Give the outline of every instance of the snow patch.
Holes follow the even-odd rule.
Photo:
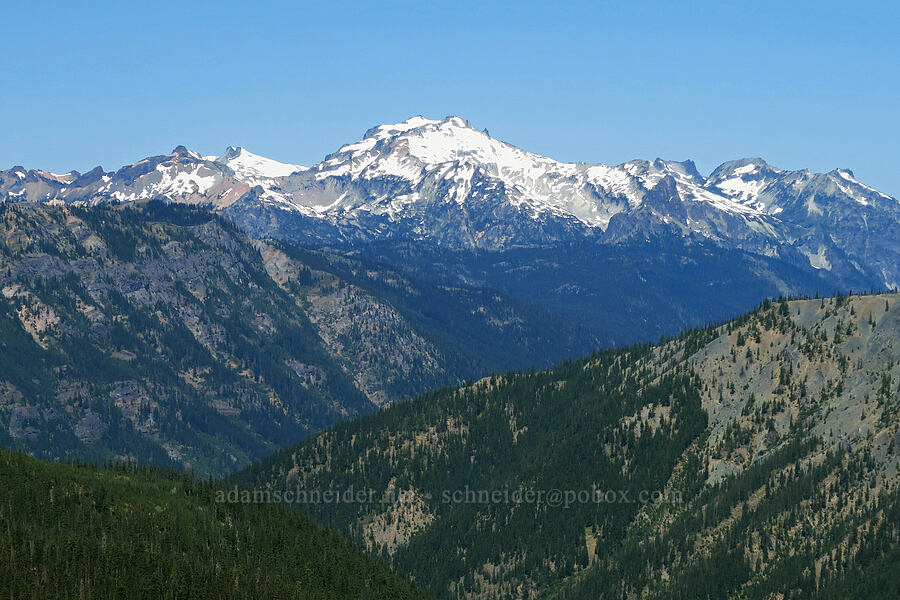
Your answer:
[[[806,200],[807,214],[810,215],[822,215],[824,214],[821,208],[816,204],[813,196],[811,196]]]
[[[831,270],[831,264],[826,255],[826,248],[820,244],[817,253],[814,254],[804,248],[800,250],[807,258],[810,264],[814,269],[821,270]]]
[[[162,179],[157,186],[148,186],[143,189],[139,197],[150,197],[154,191],[184,195],[205,193],[216,184],[216,176],[215,172],[210,171],[211,175],[205,176],[199,174],[199,168],[188,171],[180,171],[175,167],[167,167],[162,163],[156,167],[156,171],[162,174]]]
[[[722,181],[718,183],[717,187],[728,195],[736,199],[742,203],[748,203],[756,200],[763,188],[767,185],[767,181],[761,179],[748,181],[738,177],[734,177]]]
[[[759,169],[757,165],[751,163],[744,166],[737,168],[732,171],[733,174],[740,176],[740,175],[756,173]]]

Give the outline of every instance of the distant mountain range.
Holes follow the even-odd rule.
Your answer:
[[[377,126],[312,167],[282,163],[231,146],[220,156],[203,156],[180,145],[170,154],[150,157],[115,171],[59,174],[16,167],[0,172],[0,199],[12,204],[125,205],[155,200],[204,207],[229,218],[253,239],[277,241],[302,252],[304,269],[310,260],[342,282],[389,293],[391,309],[412,310],[403,317],[431,346],[391,343],[398,320],[377,310],[368,314],[391,323],[387,337],[362,344],[344,316],[347,311],[369,310],[348,295],[325,286],[323,296],[334,300],[310,304],[335,331],[321,330],[319,337],[354,368],[358,386],[377,404],[489,370],[547,364],[599,348],[657,339],[689,328],[734,317],[768,296],[830,294],[841,291],[897,289],[900,278],[900,202],[856,180],[851,171],[842,168],[826,174],[780,170],[757,158],[727,162],[704,178],[691,162],[633,161],[614,166],[557,162],[496,140],[457,116],[438,121],[416,116],[402,123]],[[484,349],[484,355],[462,359],[481,366],[447,363],[464,348]],[[389,347],[414,350],[409,366]],[[232,258],[219,249],[219,260],[232,265]],[[270,260],[276,271],[286,261]]]
[[[851,285],[897,289],[900,283],[900,202],[858,181],[848,168],[821,174],[780,170],[757,158],[724,163],[704,178],[691,161],[635,160],[616,166],[559,162],[498,141],[456,116],[437,121],[415,116],[402,123],[371,128],[360,141],[346,145],[313,167],[280,163],[231,146],[220,157],[204,156],[180,146],[168,155],[153,156],[108,174],[98,167],[90,172],[58,174],[16,167],[0,172],[0,199],[95,204],[155,199],[206,205],[229,215],[252,236],[339,247],[391,240],[420,241],[446,248],[496,250],[575,243],[640,244],[666,238],[681,244],[705,243],[775,259],[846,287]]]

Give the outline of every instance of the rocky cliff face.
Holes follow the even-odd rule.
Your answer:
[[[19,446],[46,457],[116,458],[185,466],[204,472],[223,472],[335,420],[370,410],[372,405],[328,354],[308,319],[268,277],[256,251],[239,231],[207,214],[164,209],[124,210],[45,208],[16,205],[0,210],[3,244],[0,252],[3,323],[3,400],[0,415],[4,445]]]

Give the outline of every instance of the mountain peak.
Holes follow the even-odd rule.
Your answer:
[[[755,157],[751,157],[724,162],[714,170],[708,180],[715,182],[721,180],[758,173],[764,173],[777,174],[783,171],[774,167],[761,158]]]
[[[221,161],[237,158],[239,156],[244,152],[243,148],[239,146],[228,146],[223,153],[218,159]]]
[[[692,180],[697,183],[701,183],[704,179],[697,169],[696,165],[692,160],[688,159],[684,161],[674,161],[664,160],[660,158],[656,158],[652,165],[661,171],[673,176],[677,175],[685,179]]]
[[[872,187],[863,183],[855,178],[853,171],[847,168],[838,168],[827,174],[831,177],[844,185],[851,184],[851,189],[844,188],[843,191],[858,201],[863,204],[867,204],[868,200],[866,196],[870,197],[875,196],[885,199],[892,200],[892,197],[879,191]],[[854,186],[856,190],[852,189]]]
[[[855,181],[855,176],[852,170],[848,168],[836,168],[833,172],[838,175],[844,178],[848,178]]]
[[[201,158],[199,154],[193,151],[189,150],[183,145],[177,145],[170,154],[170,156],[176,156],[186,158],[200,159]]]
[[[298,171],[303,171],[308,168],[295,164],[283,163],[261,156],[254,154],[239,146],[228,146],[222,155],[214,160],[215,163],[227,166],[233,170],[238,177],[251,185],[258,184],[261,179],[286,176]]]
[[[429,125],[433,125],[441,123],[440,121],[428,119],[420,115],[416,115],[396,124],[384,124],[373,127],[366,131],[363,137],[364,140],[374,138],[378,139],[400,134],[415,129]]]
[[[758,156],[724,162],[706,179],[691,160],[634,160],[613,166],[558,161],[497,140],[456,114],[437,119],[417,115],[397,123],[382,124],[368,130],[362,139],[345,145],[311,168],[280,162],[254,154],[239,146],[228,146],[220,156],[202,157],[180,145],[170,155],[152,156],[108,175],[98,172],[79,177],[50,175],[54,183],[26,187],[36,177],[22,169],[2,172],[0,198],[101,202],[165,196],[176,201],[186,197],[195,202],[203,195],[218,206],[230,205],[255,188],[256,198],[244,198],[246,206],[277,206],[284,219],[295,219],[312,236],[339,239],[369,239],[405,235],[495,248],[570,240],[572,236],[604,236],[614,216],[637,223],[648,215],[639,209],[647,200],[659,209],[652,218],[663,217],[683,232],[767,253],[782,240],[808,235],[812,241],[802,251],[818,257],[821,241],[812,237],[823,222],[839,230],[844,224],[830,221],[833,215],[855,215],[856,203],[888,211],[881,217],[886,224],[898,222],[900,204],[857,180],[850,169],[837,169],[826,174],[776,169]],[[885,261],[885,283],[897,282],[897,269]],[[477,215],[478,241],[471,241],[473,217]],[[320,224],[329,230],[318,234]]]
[[[456,127],[463,128],[474,129],[467,119],[457,116],[452,116],[452,115],[444,118],[441,122],[441,124],[447,124]]]
[[[422,129],[437,130],[449,128],[450,129],[462,129],[475,130],[468,120],[458,116],[452,115],[446,117],[440,120],[429,119],[417,114],[400,123],[379,125],[366,131],[363,140],[370,139],[381,139],[398,135]],[[483,134],[488,137],[486,133]]]

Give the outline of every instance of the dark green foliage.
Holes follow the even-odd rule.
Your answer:
[[[861,437],[830,448],[813,430],[817,419],[811,404],[776,427],[775,418],[787,410],[784,395],[803,385],[791,360],[765,366],[776,385],[774,397],[757,395],[739,381],[723,386],[730,398],[744,397],[744,419],[724,422],[713,448],[699,397],[712,386],[695,373],[695,360],[735,361],[739,355],[758,363],[760,341],[774,333],[793,340],[798,334],[790,305],[781,300],[764,302],[756,311],[727,324],[693,330],[661,347],[602,352],[586,360],[567,362],[549,371],[502,374],[463,388],[439,390],[329,430],[233,475],[234,482],[277,489],[298,485],[307,490],[373,489],[376,501],[358,504],[307,504],[297,508],[369,546],[379,523],[412,527],[417,532],[380,552],[394,567],[445,598],[511,598],[531,595],[562,600],[642,598],[655,599],[891,598],[897,588],[900,495],[889,471],[877,470],[870,445]],[[667,490],[670,494],[660,503],[579,503],[563,508],[516,502],[447,502],[445,493],[461,490],[585,490],[593,486],[632,498],[641,490]],[[766,444],[740,462],[735,474],[708,485],[714,457],[751,447],[754,436],[762,436]],[[401,512],[379,498],[388,490],[415,491],[419,513]],[[876,401],[888,402],[896,383],[881,375]],[[830,395],[848,394],[838,379],[826,392]],[[745,348],[727,347],[741,329]],[[832,345],[824,343],[818,356],[826,356]]]
[[[164,598],[181,599],[272,598],[372,600],[419,599],[428,595],[392,574],[390,570],[335,534],[280,506],[216,503],[219,484],[192,481],[191,477],[164,470],[118,466],[99,468],[83,464],[71,465],[45,463],[18,453],[0,449],[0,598],[87,598]]]
[[[470,578],[484,564],[504,565],[493,583],[507,595],[520,584],[534,591],[586,567],[585,530],[600,535],[599,553],[622,542],[628,524],[641,507],[641,493],[663,490],[678,458],[706,427],[706,414],[701,410],[697,378],[687,372],[651,383],[652,373],[641,366],[650,349],[638,346],[630,350],[601,353],[585,361],[568,362],[550,371],[503,375],[482,386],[434,392],[357,421],[339,425],[322,437],[328,447],[328,468],[300,481],[310,489],[374,489],[379,496],[392,482],[400,490],[413,489],[422,494],[435,522],[392,556],[392,564],[436,592],[445,595],[453,582],[466,578],[466,591],[486,590]],[[595,489],[615,495],[613,502],[582,501],[563,507],[542,503],[457,503],[446,495],[458,490],[530,490],[591,491]],[[236,475],[234,480],[249,485],[287,486],[286,471],[291,465],[323,461],[320,442],[314,440],[283,452]],[[355,523],[367,521],[385,509],[379,504],[305,505],[311,515],[356,537],[364,537]],[[658,425],[625,424],[648,405],[661,414]],[[433,443],[417,447],[417,436],[434,430]]]
[[[868,485],[865,477],[871,465],[867,458],[844,453],[828,455],[821,464],[802,466],[804,460],[817,449],[817,442],[797,439],[736,476],[693,497],[681,513],[659,535],[649,538],[634,535],[588,572],[548,592],[547,597],[556,600],[616,599],[647,589],[647,599],[676,599],[735,598],[761,600],[779,597],[808,599],[837,598],[866,600],[894,598],[900,582],[900,491],[882,492],[876,504],[833,516],[826,525],[816,523],[816,513],[825,509],[837,497],[844,507],[856,504]],[[701,539],[713,540],[704,552],[694,552]],[[824,560],[817,577],[814,564],[823,556],[844,557]],[[660,578],[663,568],[668,576]]]

